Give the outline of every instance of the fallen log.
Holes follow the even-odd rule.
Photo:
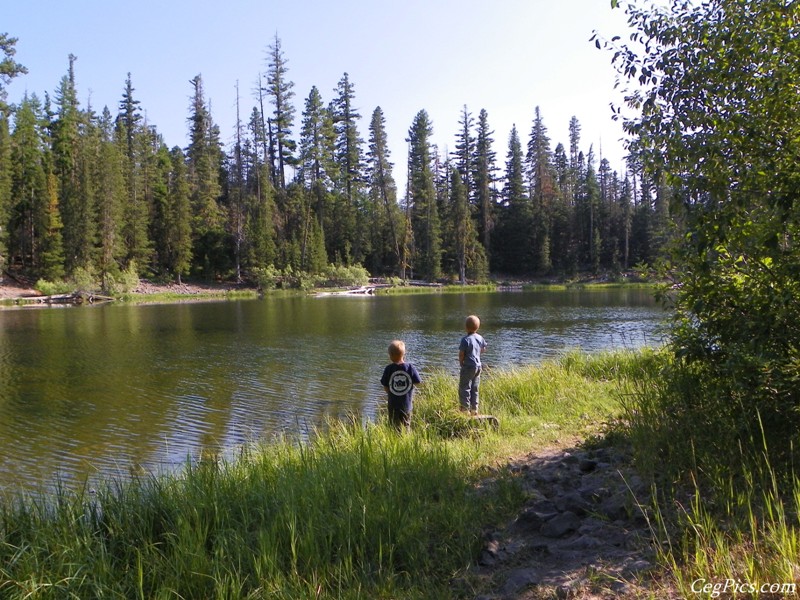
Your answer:
[[[478,415],[473,415],[469,418],[477,424],[481,425],[485,425],[495,429],[499,429],[499,421],[496,416],[490,415],[480,414]]]
[[[114,301],[114,297],[80,291],[66,294],[58,294],[43,296],[27,296],[7,299],[17,305],[31,304],[46,305],[61,304],[81,305],[84,304],[97,304]]]
[[[375,291],[375,286],[363,286],[358,288],[339,291],[331,292],[319,292],[315,295],[320,296],[340,296],[344,295],[348,296],[357,295],[374,295]]]

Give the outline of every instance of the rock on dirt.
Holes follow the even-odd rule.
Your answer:
[[[633,469],[630,451],[611,447],[575,447],[542,450],[512,461],[509,468],[519,480],[528,500],[517,516],[501,528],[485,533],[483,549],[471,575],[453,582],[456,597],[484,600],[531,600],[557,598],[591,599],[652,597],[669,598],[674,596],[658,584],[652,540],[649,487]]]

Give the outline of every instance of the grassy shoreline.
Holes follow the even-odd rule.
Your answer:
[[[289,439],[244,449],[235,461],[202,461],[177,475],[110,482],[96,491],[61,492],[48,500],[27,497],[7,498],[0,509],[0,598],[110,597],[141,598],[450,598],[449,579],[469,572],[478,554],[482,530],[512,515],[524,499],[511,474],[500,468],[510,457],[556,441],[594,435],[618,414],[617,394],[629,388],[633,376],[649,364],[648,353],[618,353],[592,357],[576,354],[540,366],[492,373],[484,379],[484,408],[501,418],[500,431],[478,429],[456,409],[455,379],[443,373],[431,374],[418,395],[412,432],[402,436],[380,424],[338,423],[301,445]],[[491,487],[480,486],[490,469],[495,473]]]
[[[345,291],[349,288],[344,288],[282,289],[260,290],[254,287],[196,286],[187,291],[175,290],[172,285],[158,286],[151,286],[148,292],[123,292],[112,295],[115,301],[127,304],[148,304],[194,302],[204,302],[257,299],[262,297],[301,296],[312,294],[329,294],[333,291]],[[645,282],[596,282],[577,281],[571,282],[533,283],[448,284],[439,286],[422,286],[400,285],[376,288],[375,295],[411,295],[485,293],[509,291],[558,291],[575,290],[598,291],[610,289],[640,289],[655,290],[658,284]],[[51,306],[34,290],[26,290],[17,295],[4,294],[0,299],[0,308],[5,307],[36,306],[41,307]]]
[[[470,580],[481,548],[482,533],[517,515],[526,498],[508,464],[515,458],[543,448],[580,444],[582,440],[642,449],[650,440],[636,437],[636,420],[647,417],[645,396],[668,357],[664,351],[646,349],[590,355],[574,352],[541,365],[489,372],[483,381],[483,409],[501,419],[499,431],[477,427],[456,409],[456,380],[442,371],[430,374],[417,396],[412,432],[401,436],[382,423],[335,422],[303,444],[288,438],[241,449],[234,460],[205,459],[170,476],[140,476],[129,481],[111,481],[96,490],[61,491],[47,499],[34,496],[5,497],[0,504],[0,597],[5,599],[74,597],[155,598],[260,598],[429,599],[461,597],[448,586],[453,579]],[[777,585],[778,592],[739,593],[736,597],[783,598],[800,579],[800,478],[785,488],[768,472],[754,473],[746,485],[721,477],[715,489],[676,485],[654,474],[650,526],[659,563],[646,575],[654,597],[716,597],[725,581]],[[711,585],[705,593],[695,594],[697,580]],[[641,466],[655,470],[668,466],[649,463],[645,456]]]

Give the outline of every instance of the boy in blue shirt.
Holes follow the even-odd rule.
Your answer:
[[[405,343],[400,340],[394,340],[389,345],[388,352],[391,363],[385,367],[380,381],[388,395],[388,414],[390,424],[400,430],[410,428],[413,399],[414,386],[421,383],[421,378],[414,364],[404,362],[405,352]]]
[[[477,333],[480,326],[480,319],[474,315],[466,317],[465,328],[467,334],[461,340],[459,348],[460,375],[459,380],[459,398],[461,410],[472,415],[478,415],[480,378],[482,367],[481,356],[487,344],[484,338]]]

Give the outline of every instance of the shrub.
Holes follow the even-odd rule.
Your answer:
[[[253,269],[252,274],[255,281],[259,289],[264,290],[274,290],[283,277],[283,273],[273,265],[269,265],[266,267]]]
[[[113,274],[107,274],[103,287],[105,292],[111,294],[123,294],[130,293],[138,287],[140,282],[136,263],[132,261],[126,270]]]
[[[73,286],[70,284],[62,280],[50,281],[43,279],[39,279],[35,285],[35,289],[46,296],[65,294],[73,291]]]
[[[92,268],[88,267],[77,267],[73,273],[71,278],[75,285],[75,289],[82,291],[89,292],[97,291],[99,286],[97,278]]]
[[[368,271],[362,265],[357,265],[347,266],[330,264],[321,277],[321,284],[328,286],[362,286],[367,284],[370,276]]]

